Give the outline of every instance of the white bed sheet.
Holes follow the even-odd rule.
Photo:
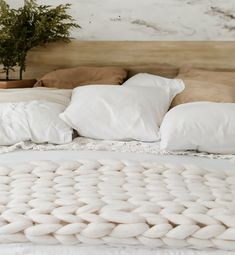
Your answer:
[[[153,161],[161,163],[186,164],[201,166],[205,168],[217,171],[221,169],[235,170],[235,163],[233,163],[228,160],[203,158],[191,156],[159,155],[129,153],[125,153],[101,151],[21,151],[23,150],[0,155],[0,165],[9,164],[19,162],[19,163],[37,160],[48,160],[63,161],[83,159],[115,159],[141,161]],[[234,252],[209,249],[204,251],[188,249],[155,249],[124,247],[90,246],[89,247],[83,246],[61,246],[59,245],[53,246],[26,244],[16,244],[12,245],[2,244],[0,247],[0,255],[76,255],[150,255],[224,255],[234,255]]]
[[[154,161],[160,163],[186,164],[196,165],[205,168],[215,170],[224,169],[228,169],[235,170],[235,163],[225,159],[214,159],[198,157],[194,156],[182,155],[159,155],[143,153],[120,152],[100,151],[76,151],[72,150],[58,151],[28,151],[20,150],[5,154],[0,154],[0,164],[6,164],[19,162],[20,163],[29,161],[40,160],[46,160],[65,161],[83,159],[115,159],[141,161]]]
[[[234,251],[228,252],[230,251],[212,250],[214,249],[209,250],[205,250],[201,251],[202,250],[182,249],[151,249],[143,248],[121,247],[94,246],[85,247],[87,246],[52,246],[25,244],[24,245],[20,244],[15,244],[13,245],[0,245],[0,254],[3,255],[234,255]]]

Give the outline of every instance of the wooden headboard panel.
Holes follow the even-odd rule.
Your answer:
[[[51,44],[46,47],[39,47],[30,52],[27,61],[27,71],[24,77],[31,78],[38,78],[50,71],[60,68],[72,67],[81,65],[92,66],[121,66],[130,69],[132,74],[137,72],[146,71],[168,77],[174,77],[177,73],[179,68],[184,66],[215,70],[235,70],[235,42],[198,42],[192,41],[190,42],[174,41],[161,42],[155,41],[81,41],[75,40],[68,44],[64,43],[55,43]]]

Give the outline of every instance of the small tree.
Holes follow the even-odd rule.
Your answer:
[[[18,65],[19,67],[19,78],[23,79],[23,73],[26,68],[26,61],[27,53],[34,47],[61,40],[66,42],[70,41],[70,29],[80,27],[74,20],[71,15],[67,14],[67,10],[70,8],[71,4],[60,5],[53,8],[50,6],[37,4],[36,0],[25,0],[24,6],[17,9],[11,9],[5,0],[0,0],[0,62],[4,67],[3,69],[6,74],[6,79],[9,79],[9,71]]]
[[[6,80],[9,80],[9,74],[10,70],[14,70],[14,68],[17,64],[17,54],[15,46],[15,42],[8,38],[1,36],[0,39],[0,62],[3,66],[3,72],[7,73],[6,74]]]
[[[10,9],[8,5],[3,1],[0,0],[0,62],[3,66],[3,70],[6,74],[6,80],[10,79],[9,78],[9,71],[11,70],[15,70],[13,69],[17,64],[17,46],[15,41],[10,36],[12,20],[15,20],[16,16],[16,12],[15,11]]]

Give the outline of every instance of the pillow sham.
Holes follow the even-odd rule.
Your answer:
[[[175,107],[168,112],[165,116],[160,129],[161,137],[160,148],[166,150],[195,150],[212,153],[231,154],[235,154],[235,104],[229,103],[196,102],[179,105]]]
[[[72,141],[72,129],[59,118],[59,114],[65,109],[65,106],[55,103],[44,101],[28,101],[30,102],[8,103],[0,103],[0,145],[5,146],[12,145],[22,141],[26,141],[30,140],[36,143],[44,143],[46,142],[56,144],[61,144],[68,143]]]
[[[218,72],[208,71],[196,69],[181,69],[177,77],[183,80],[185,84],[185,90],[181,93],[177,95],[174,99],[172,103],[172,107],[181,104],[190,102],[201,101],[206,101],[228,103],[235,103],[235,72]]]
[[[125,82],[124,81],[123,85],[128,86],[137,86],[144,87],[163,88],[169,91],[169,96],[170,96],[172,100],[176,95],[184,90],[185,86],[182,80],[178,79],[172,79],[166,78],[159,76],[151,74],[145,73],[140,73],[132,77]]]
[[[65,89],[72,89],[78,86],[94,84],[105,84],[110,85],[108,84],[118,85],[122,84],[124,80],[127,76],[127,72],[125,69],[117,67],[76,67],[74,68],[60,69],[49,73],[42,77],[35,85],[36,87],[40,86],[43,87],[53,87]]]
[[[226,71],[228,72],[222,71],[214,71],[199,69],[185,68],[181,68],[177,77],[177,78],[182,79],[188,79],[200,81],[204,81],[209,82],[222,84],[232,86],[232,88],[235,84],[235,71]]]
[[[127,86],[116,86],[95,85],[91,86],[79,87],[73,90],[72,99],[70,104],[64,113],[60,114],[60,117],[69,125],[77,131],[80,136],[83,136],[97,139],[116,140],[130,140],[151,141],[155,141],[159,139],[159,127],[172,99],[172,93],[171,89],[163,87],[149,87]]]
[[[61,105],[67,106],[71,100],[72,90],[66,89],[43,88],[25,88],[23,89],[12,89],[8,90],[4,89],[0,89],[0,103],[21,102],[31,101],[36,100],[41,100],[48,101],[54,103],[63,104]]]

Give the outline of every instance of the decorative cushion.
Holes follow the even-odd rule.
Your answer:
[[[36,86],[49,87],[53,87],[67,89],[72,89],[78,86],[94,84],[107,84],[118,85],[122,84],[127,76],[127,72],[125,69],[117,67],[74,67],[76,68],[61,69],[51,72],[42,77],[35,85]]]
[[[235,84],[235,71],[212,71],[200,69],[181,68],[177,77],[177,78],[182,79],[190,79],[200,81],[204,81],[222,84],[229,85],[233,87]]]
[[[235,72],[218,72],[210,71],[195,69],[181,69],[177,78],[184,80],[185,86],[185,90],[181,93],[177,95],[174,99],[172,103],[172,107],[181,104],[190,102],[201,101],[221,102],[228,103],[235,103]]]

